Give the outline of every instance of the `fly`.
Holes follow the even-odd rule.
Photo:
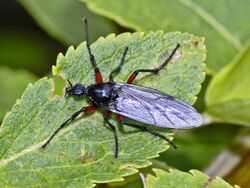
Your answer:
[[[120,65],[109,74],[109,82],[103,82],[102,74],[97,66],[95,58],[91,51],[88,33],[88,21],[86,17],[84,19],[86,46],[88,50],[90,61],[94,69],[96,83],[87,87],[83,86],[80,82],[74,85],[68,80],[69,85],[66,89],[65,96],[82,96],[86,95],[92,102],[92,105],[84,107],[77,111],[68,119],[64,122],[54,131],[43,145],[42,147],[45,148],[58,132],[77,117],[80,113],[88,113],[93,112],[98,108],[102,108],[106,111],[103,114],[103,119],[112,130],[114,135],[115,143],[115,148],[114,155],[117,159],[119,150],[117,129],[109,120],[111,113],[117,113],[117,120],[122,124],[142,130],[166,140],[173,148],[177,148],[175,144],[165,136],[146,127],[137,125],[126,121],[124,117],[132,119],[142,123],[158,127],[180,129],[188,129],[200,126],[202,123],[201,115],[191,106],[180,100],[155,89],[133,85],[133,82],[139,73],[147,72],[157,74],[162,70],[173,57],[180,46],[179,44],[176,45],[168,57],[158,68],[152,69],[137,69],[130,75],[126,83],[118,83],[113,80],[114,75],[120,71],[123,65],[128,51],[128,47],[125,48],[120,60]]]

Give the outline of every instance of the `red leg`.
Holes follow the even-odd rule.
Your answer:
[[[140,130],[145,131],[152,135],[159,137],[165,140],[170,145],[174,148],[177,148],[177,146],[170,140],[165,136],[159,133],[149,129],[143,126],[141,126],[129,123],[123,120],[124,119],[123,116],[118,114],[117,117],[117,119],[121,124],[136,128]]]
[[[114,155],[115,153],[115,158],[118,158],[119,146],[118,142],[118,138],[117,131],[114,125],[110,122],[108,118],[111,114],[113,112],[109,111],[105,111],[103,115],[104,120],[109,126],[113,131],[115,142],[115,150]]]
[[[132,73],[132,76],[131,74],[127,81],[127,83],[132,84],[138,74],[138,72],[136,71]]]
[[[123,120],[123,116],[119,114],[117,114],[117,120],[120,122],[124,121]]]
[[[148,72],[158,74],[161,69],[163,69],[172,58],[176,52],[177,50],[180,46],[178,43],[173,50],[170,55],[158,68],[152,69],[139,69],[134,71],[130,76],[127,81],[127,83],[132,84],[135,79],[137,76],[139,72]]]
[[[92,105],[90,106],[85,107],[85,112],[90,113],[90,112],[94,112],[96,109],[96,107]]]
[[[109,82],[113,82],[113,77],[116,73],[120,72],[121,69],[124,63],[126,55],[128,51],[128,47],[126,47],[120,60],[120,63],[118,67],[117,67],[112,71],[111,72],[109,76]]]
[[[105,118],[109,117],[112,113],[113,112],[106,110],[108,111],[105,111],[103,115]]]
[[[85,28],[85,33],[86,45],[89,55],[90,61],[93,66],[95,70],[95,75],[96,83],[98,84],[103,83],[103,79],[99,69],[97,66],[95,58],[91,51],[89,38],[88,31],[88,22],[87,18],[84,18]]]
[[[99,84],[103,83],[103,79],[101,74],[99,68],[95,68],[95,75],[96,83]]]
[[[96,108],[95,106],[86,106],[88,107],[83,107],[83,108],[76,112],[67,120],[63,123],[53,132],[49,138],[42,146],[44,149],[48,143],[49,145],[49,143],[60,130],[66,126],[64,125],[66,125],[70,122],[74,120],[78,115],[84,112],[91,113],[89,112],[93,112]]]

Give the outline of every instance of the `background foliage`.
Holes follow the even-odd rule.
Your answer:
[[[1,88],[0,107],[0,118],[2,119],[6,113],[20,96],[28,83],[33,83],[40,77],[51,76],[51,65],[55,65],[56,57],[59,52],[65,52],[69,45],[78,45],[84,40],[82,26],[82,17],[87,16],[91,19],[90,33],[92,42],[100,36],[105,36],[110,33],[118,34],[127,31],[142,31],[147,33],[151,30],[155,31],[160,29],[166,32],[175,31],[188,32],[206,38],[207,54],[207,71],[208,75],[202,86],[202,90],[199,95],[195,107],[202,112],[205,122],[205,126],[192,130],[176,132],[175,141],[179,147],[178,151],[169,150],[161,154],[157,160],[174,168],[185,171],[196,169],[206,172],[211,178],[217,175],[222,177],[232,184],[238,184],[244,187],[250,187],[250,173],[244,170],[244,166],[249,166],[249,132],[250,116],[249,112],[250,100],[250,92],[249,88],[250,82],[250,50],[249,35],[250,25],[248,20],[250,5],[248,0],[242,0],[238,1],[230,0],[208,1],[188,0],[157,0],[152,3],[148,0],[140,0],[136,1],[128,0],[120,0],[114,1],[108,0],[83,0],[79,1],[69,0],[22,0],[10,2],[6,0],[2,2],[2,9],[0,37],[0,84]],[[139,176],[135,175],[125,179],[124,183],[108,184],[104,186],[137,187],[142,185]],[[61,95],[64,82],[57,78],[55,86],[56,93]],[[166,170],[166,166],[158,163],[152,163],[156,167]],[[142,170],[143,174],[153,173],[149,170]],[[240,174],[244,171],[244,179]]]

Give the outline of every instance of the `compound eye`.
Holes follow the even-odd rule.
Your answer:
[[[70,87],[66,87],[65,92],[65,97],[66,97],[70,95],[72,95],[72,88]]]
[[[73,89],[71,87],[66,87],[65,91],[66,91],[67,94],[69,92]]]

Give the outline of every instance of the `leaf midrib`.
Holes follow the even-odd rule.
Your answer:
[[[37,115],[37,112],[41,111],[40,110],[44,105],[45,104],[48,102],[46,101],[42,103],[39,108],[30,119],[26,125],[17,135],[12,141],[9,145],[9,146],[1,156],[0,159],[1,159],[5,160],[4,157],[11,149],[13,149],[12,147],[14,143],[19,137],[24,130],[28,127],[29,127],[30,123],[32,123],[32,122]],[[3,160],[0,160],[0,165],[1,163],[1,161]],[[20,106],[19,107],[20,109]]]
[[[62,181],[50,181],[47,177],[43,172],[44,169],[48,169],[61,168],[78,166],[82,166],[89,165],[90,163],[94,164],[102,161],[107,157],[110,155],[108,153],[101,158],[95,161],[85,164],[68,165],[52,166],[54,167],[35,169],[20,169],[17,171],[34,171],[41,175],[45,180],[46,182],[42,184],[38,184],[41,185],[47,185],[52,183],[61,182],[66,182],[74,180],[77,180],[82,178],[85,177],[85,178],[89,176],[90,174],[76,178],[67,179]],[[17,172],[15,171],[17,170],[10,170],[12,171],[7,171],[0,173],[1,174],[11,173],[13,171]],[[145,146],[145,147],[149,147],[153,142],[146,145]],[[137,151],[133,152],[135,153],[140,153],[141,151],[139,150]],[[25,187],[30,187],[28,186],[22,186]],[[33,185],[31,186],[35,186],[37,185]],[[120,176],[120,175],[121,174],[117,175]],[[118,179],[120,178],[118,177],[117,177]],[[94,174],[93,172],[92,174]],[[142,149],[143,151],[143,148]]]
[[[221,34],[222,38],[223,37],[238,50],[242,48],[243,47],[240,41],[235,37],[219,22],[211,15],[201,7],[197,4],[195,3],[191,0],[178,0],[179,2],[194,12],[199,16],[205,21],[213,27],[217,32]]]
[[[238,50],[242,48],[243,46],[241,42],[234,36],[231,33],[228,29],[224,27],[221,23],[205,10],[197,4],[195,3],[191,0],[178,0],[179,3],[188,8],[196,14],[205,21],[223,37],[227,41],[234,47]],[[146,30],[140,24],[136,24],[131,21],[125,19],[121,16],[120,15],[111,13],[104,9],[99,8],[95,3],[88,3],[91,1],[81,0],[86,3],[87,3],[88,8],[101,15],[103,15],[113,20],[114,20],[120,24],[138,31],[142,30],[140,31]]]

